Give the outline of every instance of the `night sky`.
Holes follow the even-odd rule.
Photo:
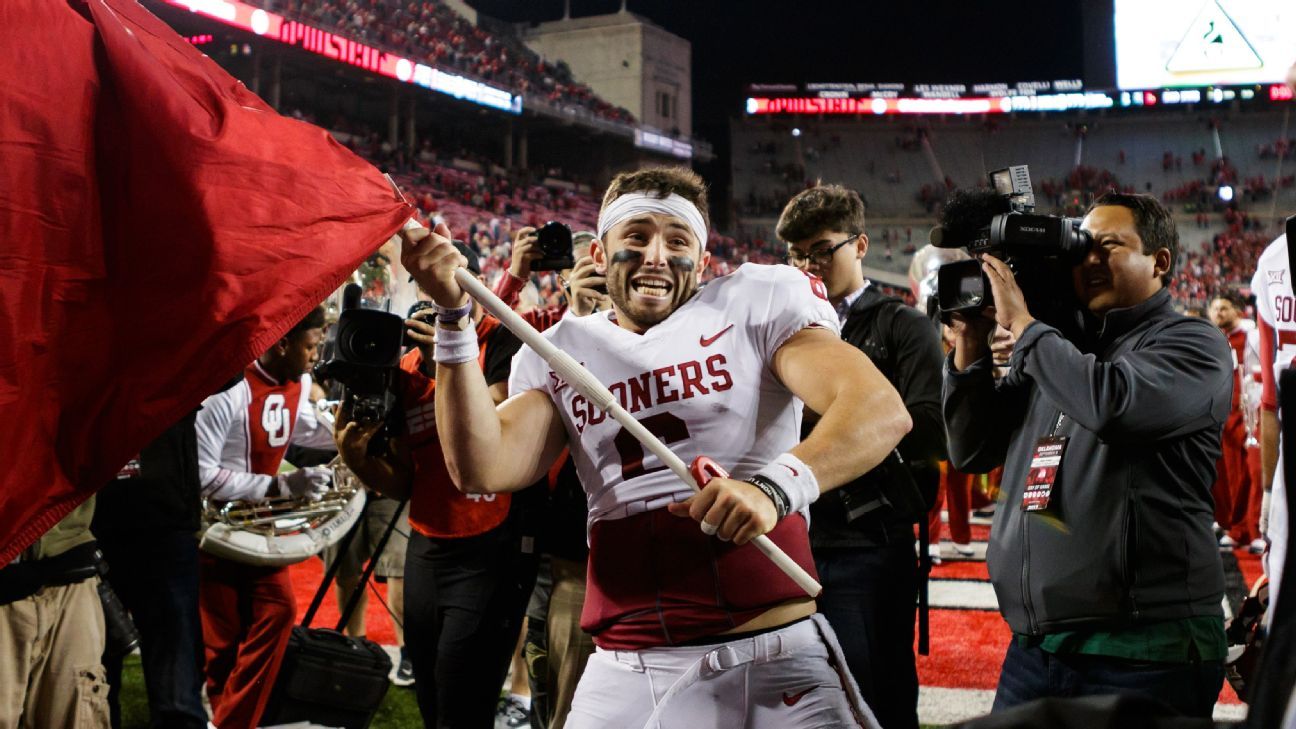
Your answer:
[[[754,82],[855,81],[933,83],[1045,80],[1084,77],[1080,3],[1076,0],[1035,2],[898,0],[846,2],[744,0],[629,0],[629,10],[692,42],[695,133],[716,143],[727,133],[726,120],[742,111],[744,85]],[[563,16],[563,0],[468,0],[469,4],[488,16],[515,22],[555,20]],[[571,0],[572,17],[617,12],[620,0]]]

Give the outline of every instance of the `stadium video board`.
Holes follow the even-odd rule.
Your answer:
[[[1114,25],[1117,87],[1124,90],[1280,84],[1296,58],[1296,3],[1291,0],[1114,0]]]
[[[170,5],[186,9],[236,28],[340,62],[467,101],[514,114],[521,114],[523,96],[406,58],[235,0],[161,0]]]

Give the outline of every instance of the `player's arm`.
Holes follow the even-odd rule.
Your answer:
[[[474,365],[439,365],[437,371],[436,417],[439,435],[448,470],[460,490],[469,493],[492,493],[521,490],[543,477],[565,445],[565,434],[557,412],[548,395],[538,390],[529,390],[511,398],[496,406],[479,368]]]
[[[809,408],[822,415],[808,437],[789,451],[812,469],[822,493],[851,481],[875,467],[893,450],[912,427],[912,421],[899,394],[862,351],[843,341],[832,331],[811,326],[795,334],[775,352],[772,367],[779,380]]]
[[[771,530],[782,516],[807,506],[821,493],[843,485],[873,468],[894,449],[911,427],[911,420],[898,393],[861,351],[841,340],[833,331],[812,327],[797,332],[776,350],[771,365],[778,379],[809,408],[823,414],[807,438],[746,481],[724,478],[713,479],[696,495],[667,507],[671,513],[699,521],[703,531],[740,545]]]
[[[488,493],[519,490],[537,481],[559,454],[566,438],[555,406],[545,393],[530,389],[497,406],[475,357],[455,363],[447,361],[456,357],[438,355],[436,411],[437,428],[448,470],[460,490],[473,493]],[[450,231],[441,224],[434,233],[422,229],[403,231],[402,263],[439,306],[450,311],[466,305],[468,298],[454,279],[455,270],[467,263],[450,242]],[[475,349],[476,345],[451,345],[452,339],[471,339],[466,330],[453,330],[438,324],[438,352],[449,352],[452,346]]]

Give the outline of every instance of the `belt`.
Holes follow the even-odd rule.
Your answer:
[[[6,605],[29,597],[44,587],[74,584],[99,574],[97,557],[98,547],[97,542],[91,541],[72,548],[53,557],[32,561],[20,561],[0,569],[0,605]]]
[[[616,505],[604,513],[598,514],[595,518],[599,520],[612,520],[619,519],[645,512],[663,508],[672,503],[682,502],[690,498],[693,494],[680,492],[663,496],[629,502]]]

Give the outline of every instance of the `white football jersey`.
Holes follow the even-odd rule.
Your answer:
[[[543,335],[582,364],[619,399],[623,407],[688,463],[698,456],[709,456],[737,478],[747,477],[800,442],[802,402],[776,379],[771,368],[773,355],[786,340],[806,327],[819,326],[837,333],[840,324],[821,280],[791,267],[745,264],[732,274],[715,279],[662,322],[640,335],[619,327],[608,311],[584,317],[567,317]],[[537,388],[549,395],[560,411],[577,471],[588,495],[590,524],[601,519],[614,519],[686,499],[693,492],[624,429],[560,379],[532,349],[524,346],[512,362],[510,395]]]
[[[1267,247],[1258,260],[1252,283],[1259,318],[1273,329],[1277,338],[1273,366],[1273,375],[1276,383],[1281,371],[1289,367],[1296,353],[1296,298],[1293,294],[1286,235],[1282,235]],[[1266,569],[1270,582],[1270,600],[1275,601],[1279,590],[1288,545],[1289,525],[1289,508],[1283,473],[1284,468],[1280,438],[1278,461],[1273,480],[1268,537],[1271,543]]]

